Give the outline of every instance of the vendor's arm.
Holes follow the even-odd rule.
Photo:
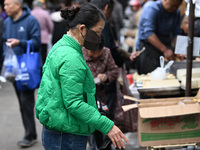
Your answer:
[[[156,35],[157,34],[152,34],[152,35],[148,37],[148,39],[149,43],[150,43],[162,52],[167,59],[170,60],[174,58],[174,54],[172,50],[168,49],[158,38]]]

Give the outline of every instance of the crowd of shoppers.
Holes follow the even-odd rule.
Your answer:
[[[135,126],[137,119],[134,120],[134,124],[129,124],[131,127],[124,128],[125,125],[119,122],[126,122],[125,119],[131,120],[130,115],[136,118],[137,112],[131,110],[129,116],[123,116],[128,114],[122,112],[121,106],[124,104],[122,85],[118,82],[119,71],[125,64],[127,69],[132,67],[140,74],[145,74],[151,72],[159,66],[159,57],[163,55],[168,60],[174,59],[175,55],[173,51],[177,35],[183,34],[187,36],[188,26],[188,17],[181,17],[179,7],[184,0],[121,0],[72,0],[71,5],[66,7],[65,2],[61,1],[55,4],[50,9],[43,0],[33,0],[32,7],[23,6],[23,0],[4,0],[4,8],[5,12],[0,10],[0,65],[3,61],[3,52],[6,48],[6,44],[9,43],[17,56],[25,52],[27,40],[31,40],[35,49],[39,51],[41,55],[41,64],[43,68],[42,78],[38,93],[36,105],[34,96],[35,90],[21,91],[17,90],[15,80],[13,83],[19,102],[20,110],[25,131],[25,135],[18,145],[22,147],[28,147],[33,145],[37,138],[34,116],[34,108],[35,106],[36,116],[43,125],[42,140],[45,150],[64,147],[66,149],[71,146],[75,149],[78,148],[84,150],[89,136],[94,130],[98,130],[109,136],[114,146],[119,148],[124,147],[123,139],[128,142],[126,138],[122,132],[134,132],[137,130]],[[100,115],[96,107],[96,102],[95,95],[100,96],[103,101],[109,108],[109,114],[108,118]],[[95,85],[94,80],[97,76],[100,80],[100,84]],[[139,51],[145,47],[147,49],[139,55]],[[48,44],[53,45],[48,53]],[[197,18],[195,27],[198,26],[199,19]],[[111,150],[111,143],[106,149]],[[126,50],[123,45],[129,45]]]

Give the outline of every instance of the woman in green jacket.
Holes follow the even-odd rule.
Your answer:
[[[109,119],[98,112],[95,100],[95,95],[96,89],[93,77],[84,59],[82,52],[82,48],[83,46],[90,50],[95,49],[101,40],[101,31],[103,30],[105,22],[105,18],[102,12],[95,6],[89,3],[83,5],[79,8],[66,8],[61,11],[61,16],[67,21],[68,32],[54,45],[47,58],[43,68],[43,74],[40,86],[38,92],[38,97],[35,108],[36,112],[36,116],[43,125],[42,140],[45,150],[66,150],[70,149],[75,150],[85,150],[88,136],[96,130],[108,135],[115,147],[121,148],[125,148],[122,138],[127,142],[129,142],[117,126]],[[91,36],[93,40],[91,44],[87,39],[91,39]]]

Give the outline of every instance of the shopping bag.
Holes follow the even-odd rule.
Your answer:
[[[4,78],[3,80],[11,81],[11,82],[15,80],[15,79],[19,74],[19,67],[17,59],[17,57],[14,52],[12,48],[8,46],[7,47],[5,51],[5,55],[2,68],[1,72],[1,76],[3,76],[0,78]]]
[[[17,55],[18,62],[19,64],[20,76],[17,80],[16,78],[16,85],[18,90],[21,91],[30,90],[38,88],[41,80],[41,69],[40,54],[39,52],[35,52],[34,49],[33,45],[31,40],[30,40],[28,41],[27,42],[27,46],[26,53],[20,54],[22,55]],[[31,50],[32,48],[32,52]]]

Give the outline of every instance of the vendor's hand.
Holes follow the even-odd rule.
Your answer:
[[[122,139],[125,139],[123,140],[127,143],[129,143],[127,138],[125,136],[117,126],[113,125],[113,126],[110,131],[109,131],[107,135],[108,135],[108,136],[111,140],[115,148],[118,147],[120,150],[121,148],[125,149],[125,146]]]
[[[182,61],[183,59],[184,61],[185,55],[181,54],[177,54],[176,56],[178,60]]]
[[[174,54],[172,50],[168,49],[163,53],[166,59],[167,58],[169,60],[173,60],[174,58]]]
[[[20,44],[18,43],[21,42],[17,39],[8,39],[6,42],[6,43],[10,43],[11,47],[14,47]]]
[[[96,77],[100,78],[101,82],[106,82],[107,78],[108,77],[104,74],[98,74],[98,76]]]
[[[129,58],[132,62],[133,61],[139,56],[139,51],[138,51],[131,53],[131,54]]]

